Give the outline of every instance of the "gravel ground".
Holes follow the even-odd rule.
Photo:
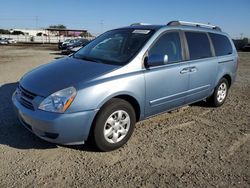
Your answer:
[[[97,152],[89,145],[69,147],[59,146],[41,140],[22,127],[13,111],[11,100],[11,95],[17,85],[17,82],[24,73],[59,56],[56,51],[40,47],[0,46],[0,150],[0,187],[38,187],[42,186],[49,187],[89,187],[171,187],[250,187],[250,63],[250,53],[240,53],[240,61],[237,80],[233,86],[226,102],[222,107],[216,109],[207,107],[204,103],[200,103],[152,118],[138,123],[131,139],[123,148],[115,151],[104,153]]]

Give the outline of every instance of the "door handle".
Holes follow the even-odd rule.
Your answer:
[[[185,68],[181,70],[180,73],[183,74],[188,73],[189,72],[189,68]]]
[[[198,69],[195,67],[190,67],[189,70],[191,72],[197,72]]]

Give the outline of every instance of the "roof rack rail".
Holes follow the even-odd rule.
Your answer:
[[[129,26],[134,26],[147,25],[152,25],[148,23],[134,23]]]
[[[166,25],[171,26],[182,26],[180,25],[190,26],[201,27],[208,28],[216,30],[221,31],[221,28],[220,27],[208,24],[198,23],[193,22],[179,21],[172,21],[170,22]]]

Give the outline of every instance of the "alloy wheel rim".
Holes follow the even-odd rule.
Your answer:
[[[117,110],[110,115],[106,121],[104,127],[104,132],[103,130],[104,136],[106,141],[113,144],[117,143],[124,139],[125,137],[128,133],[130,126],[130,118],[128,114],[128,113],[123,110]]]
[[[218,89],[217,94],[217,100],[220,104],[221,103],[225,100],[227,93],[227,87],[226,83],[221,83]]]

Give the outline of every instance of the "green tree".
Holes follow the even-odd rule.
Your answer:
[[[91,33],[87,32],[83,32],[79,35],[82,37],[93,37],[93,35]]]
[[[35,35],[37,36],[46,36],[48,35],[41,32],[40,32]]]
[[[56,25],[50,25],[49,28],[54,29],[64,29],[68,28],[64,25],[60,24]],[[51,31],[51,33],[61,36],[59,35],[65,35],[68,33],[66,31],[62,31],[56,32],[58,31]]]
[[[243,38],[243,40],[242,40],[244,44],[245,45],[249,43],[249,39],[247,38]]]
[[[17,31],[14,31],[10,34],[15,35],[23,35],[25,34],[21,31],[15,30]]]
[[[64,29],[68,28],[64,25],[60,24],[56,25],[50,25],[49,28],[63,29]]]
[[[0,30],[0,34],[10,34],[10,31],[9,30],[1,29]]]

